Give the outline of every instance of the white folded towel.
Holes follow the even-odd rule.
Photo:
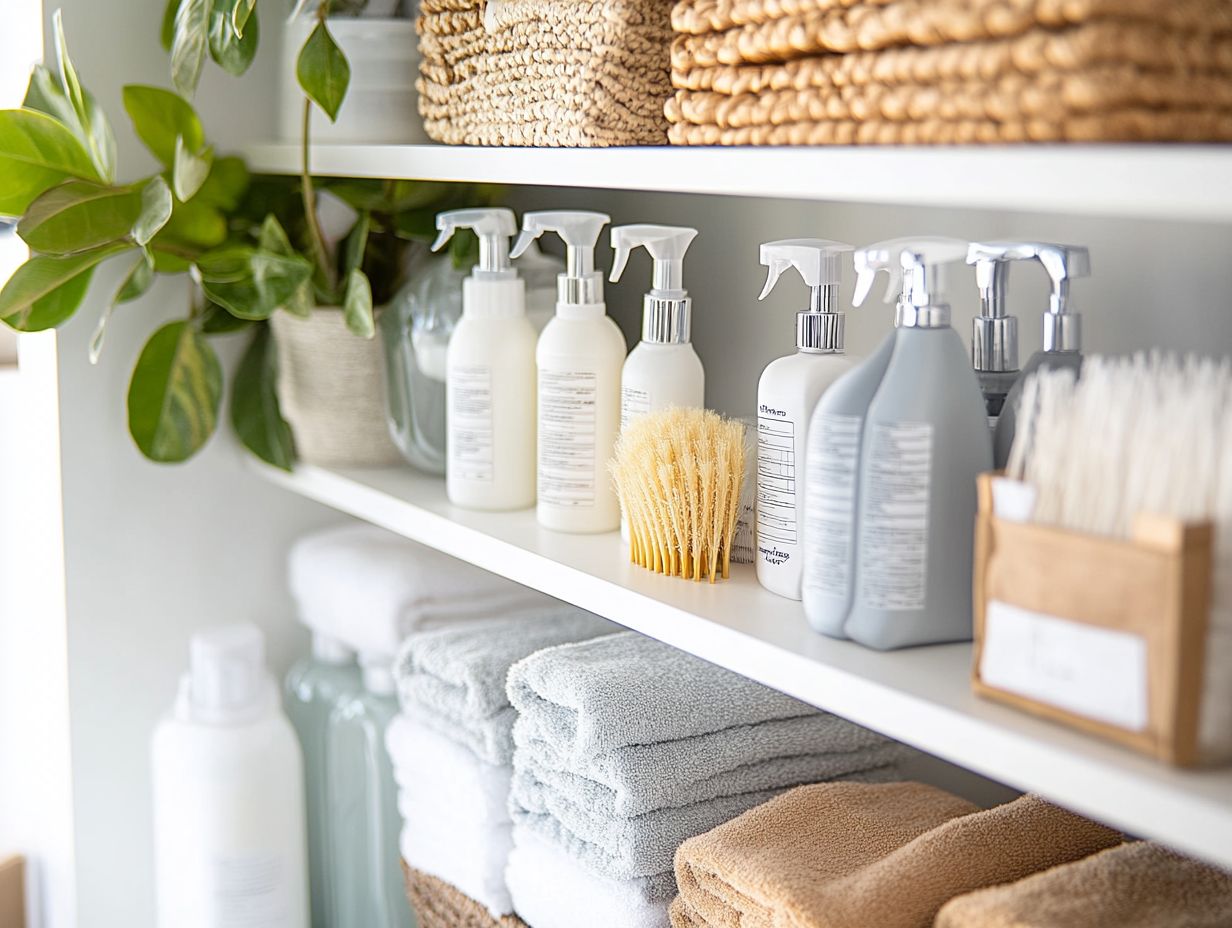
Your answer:
[[[412,631],[470,619],[485,618],[553,604],[551,598],[382,529],[367,525],[349,525],[305,535],[293,545],[288,558],[288,582],[302,622],[313,629],[339,639],[358,651],[393,659],[403,638]]]
[[[668,906],[675,889],[674,877],[671,871],[649,880],[616,880],[592,872],[551,842],[521,827],[513,829],[513,846],[506,875],[514,909],[526,924],[541,928],[669,928]]]
[[[496,918],[514,911],[505,873],[512,846],[512,826],[491,827],[478,834],[468,828],[455,828],[442,820],[428,825],[406,822],[401,834],[400,851],[406,864],[449,883],[482,905]]]

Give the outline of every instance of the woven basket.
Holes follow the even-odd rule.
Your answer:
[[[660,0],[490,0],[424,0],[418,23],[422,59],[418,84],[420,107],[430,137],[451,144],[562,146],[665,144],[668,136],[663,104],[672,93],[669,60],[671,38],[670,5]]]
[[[417,917],[419,928],[527,928],[524,922],[512,914],[495,918],[479,903],[448,883],[422,871],[410,867],[403,861],[404,878],[408,897]]]
[[[270,321],[277,348],[279,401],[283,415],[291,426],[300,462],[324,466],[391,466],[403,461],[390,437],[386,421],[381,350],[379,340],[358,338],[346,329],[342,312],[336,308],[317,308],[304,320],[281,311],[274,314]]]

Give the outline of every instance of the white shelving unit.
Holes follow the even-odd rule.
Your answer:
[[[567,601],[969,769],[1024,790],[1034,790],[1062,804],[1138,835],[1153,838],[1232,867],[1232,772],[1182,772],[975,697],[969,687],[971,648],[963,643],[882,653],[816,635],[807,627],[799,604],[768,593],[757,582],[751,567],[736,567],[731,580],[713,586],[659,576],[629,564],[616,534],[584,536],[558,534],[538,527],[532,510],[498,515],[454,508],[445,497],[443,481],[402,469],[345,471],[303,467],[291,474],[259,465],[261,476],[287,489]]]
[[[963,207],[1218,222],[1232,220],[1232,157],[1219,146],[1067,146],[942,148],[730,148],[493,149],[427,145],[322,145],[314,147],[310,163],[318,175],[651,191],[959,208]],[[246,153],[253,170],[269,173],[298,173],[300,154],[296,145],[272,144],[251,146]]]

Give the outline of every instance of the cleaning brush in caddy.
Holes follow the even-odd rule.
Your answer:
[[[610,467],[622,509],[629,526],[631,561],[655,572],[697,580],[727,578],[739,512],[746,457],[744,425],[707,410],[671,408],[639,417],[622,432]]]

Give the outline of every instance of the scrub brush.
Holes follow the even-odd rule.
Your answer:
[[[622,431],[610,469],[629,529],[631,561],[653,571],[697,580],[727,578],[740,506],[741,489],[745,470],[744,425],[707,410],[672,408],[639,417]]]

